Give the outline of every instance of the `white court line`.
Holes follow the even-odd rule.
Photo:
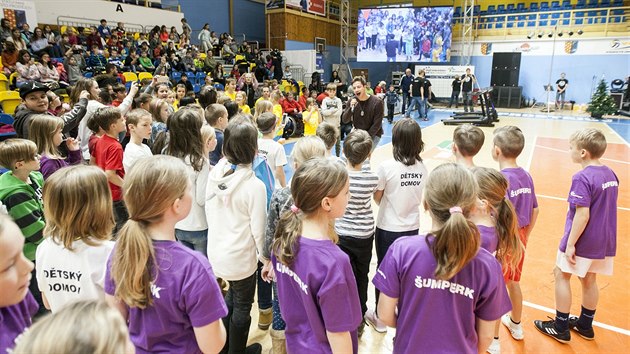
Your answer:
[[[558,152],[567,153],[568,155],[569,151],[560,149],[548,147],[540,145],[536,145],[536,147],[540,147],[541,148]],[[602,156],[601,160],[605,160],[617,163],[626,164],[630,164],[630,162],[626,161],[617,160],[608,158],[603,158]]]
[[[615,332],[623,335],[630,336],[630,330],[625,329],[602,323],[593,320],[593,326],[595,326]],[[523,301],[523,305],[555,315],[556,311],[553,309],[525,301]]]
[[[555,200],[566,202],[567,201],[566,198],[562,198],[553,196],[542,195],[540,194],[536,194],[536,197],[538,197]],[[626,211],[630,211],[630,208],[628,208],[617,206],[617,210],[618,209]]]
[[[533,159],[533,155],[535,150],[535,147],[539,145],[537,145],[537,140],[538,136],[534,136],[534,148],[531,149],[530,153],[528,158],[526,171],[531,171],[531,163]]]

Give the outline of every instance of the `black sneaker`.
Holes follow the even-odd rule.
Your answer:
[[[587,340],[594,340],[594,331],[592,327],[587,329],[584,329],[578,326],[578,317],[574,316],[570,316],[568,320],[569,326],[569,328],[577,332],[579,336]]]
[[[568,329],[562,332],[558,331],[555,326],[555,322],[553,319],[548,321],[536,320],[534,322],[535,327],[542,333],[551,337],[562,343],[568,343],[571,338],[570,332]]]

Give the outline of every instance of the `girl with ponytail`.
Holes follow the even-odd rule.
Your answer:
[[[128,323],[131,340],[136,348],[136,352],[177,352],[186,353],[217,352],[224,346],[226,333],[221,320],[228,312],[211,266],[203,255],[182,245],[175,239],[175,224],[186,217],[190,211],[192,202],[192,189],[185,164],[178,158],[167,156],[154,156],[139,160],[126,176],[123,185],[124,197],[130,218],[119,232],[117,242],[108,262],[105,283],[106,300],[117,308]]]
[[[401,237],[393,243],[378,269],[373,281],[377,289],[381,291],[378,304],[378,316],[386,325],[397,328],[393,352],[402,353],[414,352],[421,348],[425,352],[451,352],[470,353],[485,352],[491,342],[496,321],[511,308],[502,275],[501,266],[493,256],[480,246],[480,235],[476,227],[468,218],[477,201],[478,187],[471,172],[459,165],[450,163],[439,166],[429,174],[424,191],[424,206],[432,218],[432,231],[426,235],[418,237]],[[428,319],[418,322],[418,318]]]
[[[296,170],[291,183],[292,204],[289,210],[283,213],[278,223],[272,250],[272,260],[277,284],[280,307],[286,326],[286,345],[289,352],[302,353],[311,352],[326,353],[357,353],[357,329],[361,321],[361,311],[356,284],[348,256],[336,246],[337,239],[333,226],[334,220],[344,215],[349,196],[349,181],[345,166],[333,160],[324,158],[314,158],[305,162]]]
[[[479,204],[470,217],[471,221],[475,223],[481,234],[481,247],[494,254],[498,260],[502,264],[504,275],[514,273],[524,252],[524,247],[519,238],[518,223],[517,215],[511,203],[506,197],[508,182],[502,173],[492,168],[480,167],[475,167],[471,170],[479,187],[478,200]],[[490,353],[500,353],[499,328],[499,322],[496,322],[494,338],[490,346]]]

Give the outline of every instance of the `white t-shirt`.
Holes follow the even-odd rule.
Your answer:
[[[204,161],[203,168],[199,171],[195,171],[191,164],[189,156],[186,156],[183,160],[187,167],[186,171],[193,190],[193,200],[190,212],[187,217],[178,222],[175,226],[176,229],[187,231],[201,231],[209,229],[204,208],[205,204],[206,192],[208,182],[208,178],[210,170],[208,161]]]
[[[80,239],[72,243],[72,250],[66,249],[62,244],[58,244],[50,237],[46,237],[38,247],[36,253],[36,275],[39,289],[46,297],[53,313],[68,304],[80,300],[90,300],[105,299],[104,283],[107,261],[114,246],[114,241],[100,241],[98,246],[89,246]]]
[[[125,172],[128,173],[135,162],[142,158],[151,157],[152,153],[150,149],[146,144],[140,144],[140,145],[130,142],[126,145],[123,156],[123,164]]]
[[[409,231],[419,229],[420,223],[420,214],[419,209],[421,202],[424,186],[428,173],[426,168],[423,163],[418,161],[413,165],[407,166],[393,159],[384,162],[379,167],[377,171],[379,182],[376,189],[384,191],[380,204],[376,224],[379,229],[394,232],[398,232]]]
[[[281,188],[281,187],[276,175],[276,168],[280,166],[285,166],[287,163],[287,159],[285,151],[283,146],[277,142],[271,139],[258,139],[258,150],[259,154],[266,158],[267,162],[271,168],[274,178],[275,184],[275,188]]]

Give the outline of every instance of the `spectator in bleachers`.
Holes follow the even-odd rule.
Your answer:
[[[255,94],[258,87],[258,83],[255,77],[250,73],[245,73],[241,78],[238,85],[240,91],[244,92],[246,99],[246,103],[250,108],[254,108],[255,102]]]
[[[216,35],[216,33],[215,31],[211,31],[210,34],[210,42],[213,47],[218,47],[219,45],[219,39]]]
[[[145,71],[143,67],[141,66],[139,62],[139,58],[135,50],[132,50],[129,55],[125,58],[123,70],[126,71],[136,73]]]
[[[172,26],[170,29],[169,40],[176,43],[179,42],[180,38],[180,36],[175,26]]]
[[[180,36],[179,46],[180,50],[185,49],[187,49],[189,45],[190,47],[190,42],[189,35],[185,33],[182,33]]]
[[[229,76],[230,78],[234,78],[235,80],[239,80],[241,76],[238,65],[236,64],[234,64],[232,69],[230,72]]]
[[[169,33],[167,27],[164,25],[162,25],[160,29],[159,36],[159,38],[162,43],[166,43],[169,39]]]
[[[118,26],[114,29],[112,34],[116,34],[118,37],[122,39],[125,36],[126,32],[124,28],[124,23],[122,22],[118,22],[117,25]]]
[[[73,86],[79,79],[83,77],[83,74],[81,68],[77,62],[76,58],[73,56],[69,56],[71,57],[66,57],[65,67],[68,79],[68,83]]]
[[[165,51],[161,43],[160,43],[155,47],[153,48],[152,53],[152,58],[158,60],[156,59],[160,59],[165,53]]]
[[[142,51],[140,56],[139,61],[140,66],[144,69],[143,71],[153,72],[155,69],[155,67],[152,62],[151,58],[148,57],[148,53],[146,51]]]
[[[95,44],[99,49],[103,50],[103,42],[101,37],[95,26],[90,27],[92,28],[87,29],[87,27],[84,31],[85,36],[86,35],[85,43],[88,48],[92,48]]]
[[[120,41],[118,36],[113,34],[107,42],[107,47],[110,53],[114,49],[118,51],[119,53],[123,48],[122,44]]]
[[[208,72],[214,72],[217,63],[213,56],[213,49],[211,48],[206,52],[206,56],[204,60],[203,61],[203,71]]]
[[[182,27],[183,30],[182,34],[190,35],[192,33],[192,29],[185,18],[183,18],[181,19]]]
[[[26,22],[22,24],[22,28],[21,32],[22,38],[26,43],[28,46],[30,43],[31,39],[33,35],[33,32],[30,31],[30,25]]]
[[[177,86],[182,85],[186,88],[186,92],[190,92],[194,91],[193,85],[192,84],[189,80],[188,76],[186,73],[182,73],[181,79],[178,83],[177,81]]]
[[[26,50],[27,48],[27,44],[22,35],[22,34],[18,28],[13,28],[11,31],[11,35],[7,40],[7,42],[11,42],[14,44],[17,51]]]
[[[213,76],[216,83],[220,84],[225,87],[226,82],[225,80],[223,64],[219,63],[216,65],[215,71]]]
[[[1,57],[4,73],[8,77],[12,73],[16,71],[16,65],[18,57],[18,51],[17,51],[14,43],[10,41],[5,41],[3,44],[3,48],[2,52]]]
[[[16,65],[16,71],[18,74],[16,81],[16,86],[19,88],[26,84],[30,81],[34,81],[39,82],[40,78],[40,72],[38,66],[42,64],[37,63],[31,58],[30,53],[26,50],[20,50],[18,54],[18,59]]]
[[[155,48],[157,45],[161,43],[160,36],[160,32],[155,32],[151,34],[149,38],[149,42],[148,43],[150,48]]]
[[[94,72],[100,72],[104,70],[107,63],[107,59],[103,55],[98,45],[94,43],[91,47],[91,52],[87,55],[86,62],[87,70]]]
[[[141,47],[143,43],[146,43],[148,45],[149,45],[149,41],[148,41],[146,33],[142,32],[141,32],[137,41],[137,46],[140,47]]]
[[[181,61],[184,67],[185,71],[189,71],[194,72],[196,71],[194,64],[194,59],[192,56],[192,51],[186,51],[186,52],[184,56]]]
[[[69,51],[68,50],[72,49],[73,45],[69,42],[69,37],[67,33],[63,33],[59,38],[57,42],[57,46],[59,47],[60,51],[63,55],[61,56],[65,56],[65,53]]]
[[[210,27],[208,23],[205,23],[203,27],[198,36],[198,40],[200,41],[200,49],[205,52],[212,49],[212,45],[210,41],[210,31],[209,29]]]
[[[118,69],[119,71],[123,69],[124,64],[123,62],[123,58],[119,53],[119,52],[116,48],[112,48],[111,50],[110,48],[110,55],[108,59],[108,63],[115,65]]]
[[[4,43],[11,35],[11,30],[10,23],[6,18],[5,20],[4,18],[0,20],[0,42]]]
[[[222,48],[222,56],[225,60],[229,61],[233,60],[236,54],[232,49],[231,46],[231,39],[227,38],[224,42],[224,44]]]
[[[175,44],[173,41],[169,41],[165,50],[166,55],[170,58],[171,54],[177,54],[178,51],[176,47],[175,48]]]
[[[99,87],[103,88],[104,87],[111,86],[112,88],[119,83],[125,84],[124,83],[119,75],[117,67],[113,64],[109,63],[105,65],[105,73],[100,75],[95,76],[94,78],[97,82]]]
[[[43,53],[40,60],[42,64],[38,68],[40,72],[40,81],[50,88],[54,90],[61,88],[65,88],[69,85],[65,82],[59,82],[60,77],[55,65],[54,66],[48,53]]]
[[[52,31],[51,27],[49,25],[45,25],[43,31],[44,36],[47,40],[50,47],[50,51],[51,57],[56,58],[62,57],[62,53],[60,48],[57,43],[58,41],[58,37],[56,33]]]
[[[97,29],[98,32],[102,38],[106,38],[107,36],[111,36],[112,34],[111,30],[108,26],[107,22],[105,19],[101,19],[100,21],[100,25]]]
[[[74,29],[70,27],[71,28],[67,28],[66,33],[68,37],[68,43],[71,45],[76,45],[80,44],[79,38],[76,34],[75,30]]]
[[[44,36],[43,30],[39,27],[35,27],[34,33],[30,42],[31,50],[35,55],[40,56],[44,53],[50,54],[52,46],[48,44],[48,40]]]

